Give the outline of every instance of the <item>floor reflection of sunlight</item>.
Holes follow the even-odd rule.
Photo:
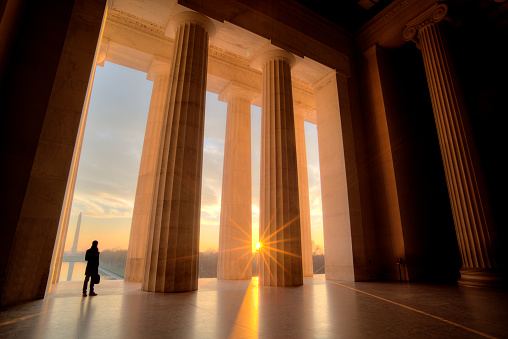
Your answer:
[[[241,326],[234,326],[232,331],[229,337],[232,338],[242,337],[245,336],[245,327],[254,332],[258,333],[259,328],[258,319],[258,296],[259,291],[258,286],[258,277],[253,277],[246,293],[235,321],[235,324]]]
[[[258,304],[259,294],[258,296],[259,290],[259,284],[258,277],[253,277],[252,280],[251,286],[249,287],[252,287],[252,293],[254,306],[257,316],[258,308]]]

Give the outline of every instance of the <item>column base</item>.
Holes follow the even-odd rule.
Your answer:
[[[508,287],[508,276],[505,271],[502,271],[498,269],[467,268],[466,268],[460,270],[461,277],[458,281],[458,284],[463,286],[486,287],[495,287],[504,288]]]
[[[142,282],[144,267],[145,258],[128,258],[126,268],[124,280],[126,281],[133,282]]]

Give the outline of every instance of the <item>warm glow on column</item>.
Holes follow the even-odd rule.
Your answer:
[[[256,246],[256,250],[259,250],[261,247],[261,243],[259,242],[257,242]]]

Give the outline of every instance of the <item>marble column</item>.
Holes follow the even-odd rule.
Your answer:
[[[298,286],[303,284],[302,260],[297,161],[291,78],[291,66],[295,60],[292,54],[282,50],[271,50],[263,53],[255,58],[253,65],[258,66],[262,71],[263,100],[262,109],[260,212],[259,238],[261,243],[259,281],[260,285],[279,286]]]
[[[306,113],[304,110],[295,108],[294,112],[296,149],[297,155],[298,181],[299,193],[300,219],[302,250],[302,255],[303,277],[313,277],[313,272],[312,248],[311,233],[311,225],[310,214],[309,197],[308,174],[307,169],[306,146],[305,139],[304,118]]]
[[[153,81],[152,93],[140,163],[130,234],[124,281],[138,282],[142,281],[147,240],[156,172],[157,158],[159,151],[160,140],[164,115],[166,109],[170,76],[170,61],[159,57],[154,57],[147,75],[147,79]]]
[[[219,100],[227,102],[227,117],[224,156],[219,245],[219,253],[217,273],[218,279],[230,280],[237,279],[251,279],[252,275],[251,263],[252,259],[252,198],[251,167],[251,104],[254,97],[254,93],[234,84],[229,84],[219,96]]]
[[[216,32],[213,23],[207,17],[195,12],[182,12],[170,19],[171,30],[176,33],[171,72],[168,109],[164,117],[160,151],[158,157],[154,197],[150,222],[142,289],[146,291],[165,292],[182,292],[196,290],[198,286],[199,264],[198,266],[203,151],[206,83],[209,39]]]
[[[465,103],[454,67],[444,32],[439,23],[446,17],[448,8],[444,3],[432,7],[407,24],[403,34],[404,39],[414,41],[422,53],[438,135],[458,242],[462,260],[461,278],[458,282],[465,285],[496,285],[502,282],[502,277],[498,274],[501,267],[497,250],[494,222],[482,172]]]

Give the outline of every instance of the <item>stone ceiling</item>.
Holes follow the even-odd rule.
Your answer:
[[[176,0],[113,0],[111,8],[112,15],[122,16],[133,24],[139,25],[141,28],[162,36],[169,36],[168,28],[171,16],[186,9],[179,5]],[[223,50],[237,58],[238,62],[248,64],[255,54],[266,47],[270,44],[269,40],[247,31],[237,26],[227,22],[221,23],[215,21],[217,27],[218,27],[216,35],[211,43],[213,47]],[[293,71],[296,77],[310,84],[315,83],[332,70],[306,58],[300,58]]]
[[[294,0],[298,3],[339,26],[350,32],[354,32],[371,19],[382,10],[392,3],[395,0],[349,0],[327,1],[305,0]]]
[[[128,67],[147,72],[154,55],[171,59],[173,41],[170,37],[168,26],[172,16],[181,11],[187,10],[174,0],[113,0],[108,14],[102,48],[106,51],[106,60]],[[270,45],[270,41],[264,38],[228,22],[215,22],[217,29],[217,33],[211,42],[210,55],[217,62],[209,62],[209,73],[207,90],[218,93],[227,85],[232,78],[221,77],[221,73],[216,71],[220,66],[220,61],[227,61],[227,67],[234,68],[250,73],[257,72],[260,80],[260,72],[250,67],[250,63],[254,56],[260,51],[274,47]],[[306,98],[314,95],[312,85],[327,76],[333,70],[310,59],[297,57],[297,62],[292,71],[294,88],[303,95],[295,94],[295,101],[298,97],[299,102],[309,110],[314,110],[315,104]]]

